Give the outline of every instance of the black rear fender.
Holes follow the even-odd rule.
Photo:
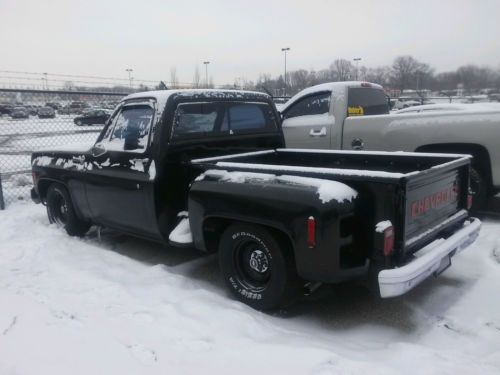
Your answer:
[[[339,201],[333,199],[326,202],[321,200],[316,187],[279,182],[252,180],[243,183],[207,179],[194,182],[190,189],[188,202],[190,222],[195,247],[205,251],[216,251],[220,236],[227,226],[235,222],[245,222],[265,226],[278,236],[281,236],[289,251],[293,252],[298,274],[306,280],[327,282],[347,278],[343,273],[353,268],[353,264],[343,252],[353,251],[352,246],[353,238],[351,224],[354,213],[355,199]],[[308,221],[310,217],[314,218],[316,224],[315,239],[316,244],[312,249],[308,244]]]

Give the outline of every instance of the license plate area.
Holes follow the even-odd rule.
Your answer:
[[[439,268],[434,272],[434,276],[436,277],[440,275],[452,265],[451,259],[454,254],[454,252],[452,252],[442,259]]]

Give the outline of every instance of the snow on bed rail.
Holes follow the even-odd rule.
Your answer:
[[[336,181],[325,180],[321,179],[304,177],[284,175],[277,177],[278,180],[300,185],[317,187],[317,192],[322,203],[327,203],[333,200],[340,202],[346,201],[351,202],[358,195],[356,191],[347,185]]]
[[[261,170],[291,172],[304,172],[324,174],[333,174],[349,176],[358,176],[371,177],[390,178],[397,179],[411,176],[420,172],[411,172],[406,174],[402,173],[381,171],[364,170],[331,168],[319,167],[294,166],[286,165],[258,164],[231,162],[217,162],[216,165],[223,168],[254,169]]]
[[[315,178],[285,175],[277,176],[273,174],[269,174],[237,171],[231,172],[224,170],[208,170],[194,180],[199,182],[207,177],[216,178],[222,181],[237,183],[245,183],[251,180],[258,180],[270,182],[283,182],[291,184],[314,187],[318,195],[319,199],[322,203],[327,203],[333,200],[340,202],[346,201],[350,202],[357,196],[357,192],[353,189],[345,184],[339,182]]]
[[[411,156],[434,157],[445,157],[449,158],[453,157],[460,158],[472,158],[472,156],[467,154],[435,153],[421,153],[417,152],[395,151],[362,151],[340,150],[318,149],[310,150],[312,149],[302,149],[298,148],[288,149],[280,148],[275,150],[279,152],[302,153],[312,153],[310,152],[319,153],[337,154],[360,155],[374,155],[395,156],[393,155],[402,156]]]
[[[243,153],[234,154],[221,156],[205,158],[195,159],[191,160],[192,163],[199,163],[212,161],[217,160],[222,160],[232,158],[240,157],[253,156],[267,154],[271,153],[275,153],[275,150],[266,150],[262,151],[259,151]]]

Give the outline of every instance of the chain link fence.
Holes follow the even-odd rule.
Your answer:
[[[29,192],[32,186],[30,158],[33,151],[75,143],[84,143],[90,146],[96,138],[113,109],[125,94],[121,93],[27,90],[7,89],[0,89],[0,208],[7,206],[15,200],[29,199]]]

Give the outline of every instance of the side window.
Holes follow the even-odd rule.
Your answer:
[[[178,105],[174,118],[173,137],[177,137],[203,135],[217,131],[217,122],[218,114],[221,107],[214,103],[185,103]]]
[[[329,112],[331,94],[332,93],[329,92],[308,96],[300,100],[291,106],[285,113],[284,118],[289,118],[310,115],[319,115],[324,114]]]
[[[137,105],[133,106],[124,106],[113,120],[113,126],[106,130],[106,134],[111,133],[107,147],[109,150],[122,151],[134,151],[139,152],[146,149],[150,127],[153,118],[154,112],[153,108],[147,105]]]

